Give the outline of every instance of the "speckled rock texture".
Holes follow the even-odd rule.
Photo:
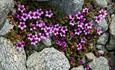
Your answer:
[[[51,0],[51,2],[50,0],[51,4],[57,7],[63,11],[61,12],[64,12],[66,14],[71,14],[76,12],[77,11],[83,10],[82,9],[82,7],[84,3],[84,0]]]
[[[25,64],[26,66],[25,62],[26,64],[26,56],[24,50],[23,50],[19,52],[17,51],[15,46],[11,43],[12,42],[7,39],[2,37],[0,37],[0,64],[1,70],[27,70]]]
[[[89,65],[92,70],[109,70],[108,60],[104,57],[98,57],[100,58],[95,58]]]
[[[0,35],[2,35],[2,36],[8,33],[9,31],[10,33],[11,28],[12,30],[14,26],[11,24],[10,24],[8,19],[7,18],[1,30],[0,31]]]
[[[40,53],[36,52],[29,56],[27,62],[27,66],[28,70],[69,70],[70,67],[69,62],[63,53],[58,51],[59,50],[57,50],[53,48],[46,48],[44,49],[40,52],[38,52]]]
[[[108,1],[106,0],[96,0],[96,3],[101,7],[107,7],[108,3]]]
[[[109,37],[109,33],[103,33],[99,38],[97,41],[97,44],[104,45],[106,45],[107,42]]]
[[[70,69],[72,70],[85,70],[83,66],[79,66],[77,67]]]
[[[9,12],[13,10],[14,5],[14,1],[12,0],[0,0],[0,30],[2,28],[4,20],[5,20]]]

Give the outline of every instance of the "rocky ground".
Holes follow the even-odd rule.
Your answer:
[[[17,51],[15,45],[13,45],[12,41],[11,41],[4,36],[7,34],[12,28],[13,30],[13,26],[7,18],[8,13],[11,11],[13,11],[14,5],[14,1],[12,0],[0,0],[0,70],[85,70],[83,66],[82,65],[74,68],[70,68],[70,65],[68,60],[64,54],[65,53],[60,52],[54,48],[46,48],[39,52],[33,51],[33,55],[32,53],[29,57],[26,56],[25,51],[24,49],[21,49],[21,51]],[[98,26],[99,27],[103,28],[104,32],[103,33],[99,38],[97,42],[96,49],[97,47],[98,51],[100,54],[101,55],[105,54],[105,52],[109,52],[111,55],[111,57],[107,58],[104,56],[96,57],[92,52],[88,53],[86,53],[86,55],[85,59],[87,59],[90,61],[89,66],[91,69],[92,70],[115,70],[115,1],[113,0],[95,0],[97,5],[101,7],[106,7],[109,13],[108,16],[108,18],[103,20]],[[70,14],[75,12],[81,10],[84,3],[84,0],[62,0],[52,0],[54,1],[46,0],[35,0],[38,1],[49,1],[52,5],[56,5],[58,7],[66,14]],[[47,46],[51,45],[50,40],[46,40],[48,41],[44,41],[45,45]]]

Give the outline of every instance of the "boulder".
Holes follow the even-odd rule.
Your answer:
[[[103,33],[99,38],[97,41],[97,44],[104,45],[106,45],[107,42],[109,37],[109,33]]]
[[[82,10],[82,7],[84,3],[84,0],[51,0],[50,3],[54,6],[58,7],[62,12],[68,15],[69,14],[75,13],[76,12]]]
[[[111,16],[112,20],[111,18],[111,23],[109,27],[110,31],[110,34],[115,36],[115,15],[113,15]]]
[[[94,54],[90,52],[90,53],[85,54],[85,55],[88,60],[92,60],[96,58]]]
[[[110,39],[109,44],[106,45],[106,49],[110,51],[114,51],[115,49],[115,36],[111,35],[110,34]]]
[[[11,24],[10,24],[8,19],[7,19],[4,24],[1,30],[0,31],[0,35],[4,35],[8,33],[9,31],[10,33],[11,28],[12,30],[14,26]]]
[[[104,57],[98,57],[100,58],[95,58],[90,64],[89,62],[89,67],[93,70],[109,70],[108,60]]]
[[[98,27],[101,27],[104,32],[108,30],[108,25],[106,20],[105,19],[101,19],[103,20],[99,23],[98,22]]]
[[[70,66],[69,62],[65,56],[64,53],[60,52],[57,50],[53,48],[46,48],[44,49],[40,52],[38,52],[40,53],[36,52],[29,56],[27,62],[27,66],[28,70],[69,70]]]
[[[45,46],[51,46],[52,44],[51,43],[51,39],[49,38],[44,38],[46,39],[42,39],[42,43],[43,42]]]
[[[70,69],[72,70],[84,70],[84,67],[83,66],[79,66],[77,67]]]
[[[32,0],[35,1],[50,1],[48,0]]]
[[[0,0],[0,30],[2,28],[4,20],[5,20],[9,12],[13,10],[14,5],[14,1],[12,0]]]
[[[107,7],[108,3],[107,0],[95,0],[97,4],[101,7]]]
[[[17,52],[16,46],[15,46],[11,43],[12,42],[7,39],[2,37],[0,37],[0,65],[3,70],[27,70],[25,65],[26,63],[26,55],[24,50],[22,49],[23,50],[19,52],[18,50]]]

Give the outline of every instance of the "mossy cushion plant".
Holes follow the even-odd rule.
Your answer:
[[[65,54],[70,62],[71,66],[76,66],[80,64],[85,64],[82,62],[82,58],[83,58],[85,53],[89,52],[93,52],[95,49],[95,47],[94,47],[99,35],[103,32],[100,28],[96,28],[93,24],[94,22],[98,24],[100,23],[102,19],[106,17],[107,13],[108,12],[104,9],[101,9],[94,13],[90,11],[93,10],[89,7],[90,8],[83,8],[83,10],[75,13],[76,14],[71,14],[62,18],[57,18],[56,15],[58,14],[53,13],[53,10],[48,8],[49,9],[39,8],[29,9],[29,5],[24,5],[20,3],[19,2],[16,6],[16,13],[13,15],[12,15],[16,23],[14,29],[14,31],[19,38],[18,39],[16,43],[15,43],[18,50],[22,48],[22,47],[26,48],[25,51],[28,48],[32,48],[35,47],[40,44],[42,40],[47,38],[51,38],[52,42],[52,46],[56,48],[58,50],[65,53]],[[28,49],[30,51],[32,51],[32,49]],[[92,42],[93,46],[90,45]],[[87,64],[86,67],[87,68],[88,68]],[[42,46],[37,46],[40,47]]]

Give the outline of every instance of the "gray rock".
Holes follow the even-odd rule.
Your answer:
[[[42,39],[42,42],[47,46],[51,46],[52,44],[51,43],[51,39],[49,38],[44,38],[46,39]]]
[[[112,51],[114,51],[115,49],[115,36],[111,35],[110,34],[110,39],[109,44],[106,45],[107,50]]]
[[[89,62],[89,67],[93,70],[109,70],[108,60],[104,57],[98,57],[100,58],[95,58],[90,64]]]
[[[60,10],[61,8],[61,11],[68,15],[69,14],[76,13],[74,12],[82,10],[82,7],[84,3],[84,0],[51,0],[51,4],[59,8]]]
[[[108,41],[109,35],[108,33],[103,33],[99,38],[97,41],[97,44],[106,45],[107,41]]]
[[[48,0],[32,0],[35,1],[50,1]]]
[[[96,45],[96,48],[100,50],[103,49],[104,46],[102,45]]]
[[[107,7],[108,3],[107,0],[96,0],[96,2],[99,6],[103,7]]]
[[[85,55],[88,60],[92,60],[96,58],[94,54],[90,52],[91,53],[86,53]]]
[[[103,20],[99,23],[98,24],[99,27],[101,27],[103,31],[107,31],[108,29],[108,25],[106,20],[105,19],[101,19]]]
[[[12,0],[0,0],[0,30],[2,28],[3,24],[4,21],[9,12],[13,10],[14,5],[14,1]]]
[[[0,35],[4,35],[8,33],[9,31],[10,33],[11,28],[12,30],[14,26],[8,22],[10,21],[8,20],[6,20],[4,24],[4,25],[0,31]]]
[[[44,49],[40,52],[38,52],[40,53],[36,52],[29,56],[27,62],[27,66],[28,70],[69,70],[70,67],[69,62],[65,56],[64,53],[60,52],[53,48],[46,48]]]
[[[110,33],[110,34],[115,36],[115,15],[112,15],[111,18],[112,18],[111,21],[112,19],[110,26],[109,25]]]
[[[110,59],[111,63],[110,63],[112,67],[113,70],[114,70],[115,69],[115,52],[111,52],[111,56]],[[114,68],[114,69],[113,69],[113,68]]]
[[[105,52],[104,50],[98,50],[98,53],[103,55]]]
[[[70,69],[72,70],[85,70],[83,66],[79,66],[77,67]]]
[[[9,40],[2,37],[0,37],[0,64],[3,70],[26,70],[26,65],[25,67],[26,60],[26,56],[24,50],[23,50],[19,52],[16,50],[16,46],[14,46],[11,42],[10,40],[9,42]]]

